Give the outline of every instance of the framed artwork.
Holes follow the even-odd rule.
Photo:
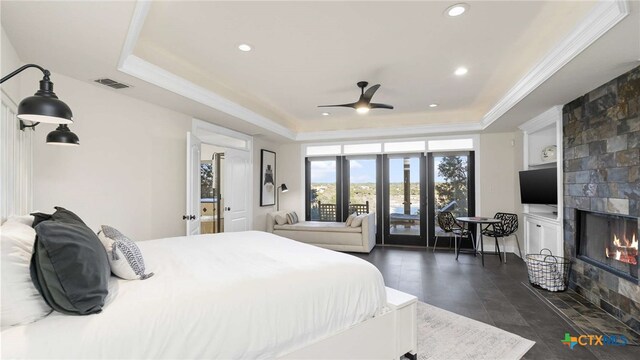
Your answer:
[[[276,178],[276,153],[268,150],[263,149],[261,150],[260,193],[260,206],[271,206],[275,205],[276,190],[276,186],[275,182]]]

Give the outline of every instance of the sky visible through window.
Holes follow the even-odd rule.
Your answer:
[[[376,183],[376,162],[372,160],[350,160],[350,174],[352,183]],[[333,160],[325,161],[311,161],[311,183],[336,183],[336,162]],[[403,182],[403,165],[401,161],[392,161],[390,165],[390,183],[396,183]],[[414,157],[410,159],[410,166],[411,170],[410,177],[411,182],[419,182],[419,158]],[[441,158],[435,157],[435,168],[437,169]],[[445,181],[438,175],[435,180],[437,183]]]

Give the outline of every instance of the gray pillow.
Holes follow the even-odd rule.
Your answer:
[[[35,226],[36,236],[30,267],[32,281],[49,306],[55,310],[66,314],[77,315],[86,315],[101,312],[108,292],[108,283],[111,273],[106,252],[96,234],[90,229],[74,214],[66,209],[58,208],[57,214],[52,215],[51,219],[42,221]]]
[[[296,212],[290,212],[286,214],[287,222],[289,224],[295,224],[299,222],[298,216],[297,216]]]

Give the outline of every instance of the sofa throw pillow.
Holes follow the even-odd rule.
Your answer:
[[[102,225],[98,236],[108,254],[108,258],[112,273],[121,278],[129,280],[134,280],[138,279],[143,280],[148,278],[154,275],[154,273],[145,274],[145,266],[141,251],[134,241],[131,240],[113,227]]]
[[[295,224],[299,222],[298,216],[297,216],[296,212],[290,212],[286,214],[288,224]]]
[[[363,214],[356,216],[353,220],[350,227],[361,227],[363,221],[367,215],[368,214]]]
[[[283,225],[287,224],[287,219],[286,214],[278,214],[275,216],[275,220],[277,224],[278,225]]]
[[[357,212],[353,212],[355,213],[350,214],[347,219],[345,224],[347,227],[351,226],[351,225],[353,221],[357,216]]]
[[[10,218],[0,227],[0,261],[2,277],[0,284],[1,304],[1,311],[0,318],[2,327],[31,323],[44,317],[52,311],[34,285],[28,270],[32,254],[36,233],[31,224],[33,217],[30,218],[30,222],[26,225],[25,217],[20,217],[20,219]]]
[[[56,212],[47,220],[42,221],[35,226],[36,237],[33,255],[31,259],[30,270],[33,283],[49,306],[55,310],[66,314],[79,315],[86,315],[101,312],[108,293],[108,283],[111,273],[106,252],[96,234],[76,215],[64,208],[57,208]]]

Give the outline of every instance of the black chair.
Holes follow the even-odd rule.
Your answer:
[[[518,218],[517,214],[499,212],[495,214],[494,218],[501,220],[501,222],[487,226],[482,232],[482,234],[490,237],[494,237],[496,242],[496,247],[499,252],[498,238],[502,238],[503,240],[504,261],[506,264],[506,242],[505,238],[512,235],[515,236],[520,257],[522,258],[522,255],[517,234],[518,226]]]
[[[454,240],[454,250],[457,255],[458,251],[458,236],[461,242],[462,237],[473,236],[470,232],[458,223],[452,213],[448,211],[442,211],[437,214],[436,219],[439,227],[443,230],[441,233],[436,232],[435,236],[435,240],[433,248],[433,252],[435,252],[440,235],[441,236],[453,236]],[[449,248],[451,247],[449,244]]]

